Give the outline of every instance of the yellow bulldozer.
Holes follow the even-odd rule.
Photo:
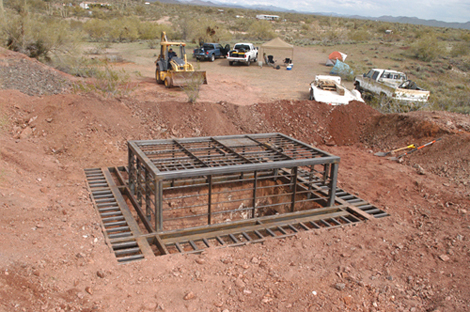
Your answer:
[[[207,84],[206,71],[195,71],[193,65],[187,61],[185,49],[186,44],[182,42],[169,42],[165,32],[162,32],[160,46],[161,44],[160,54],[155,62],[156,64],[156,83],[163,84],[168,88],[175,86],[184,87],[191,83],[202,83]],[[172,46],[179,47],[179,55],[171,48]]]

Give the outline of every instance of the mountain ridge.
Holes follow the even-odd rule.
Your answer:
[[[388,15],[377,17],[354,15],[347,15],[330,12],[306,12],[286,9],[270,5],[252,5],[248,6],[222,3],[215,1],[193,0],[157,0],[151,2],[157,2],[177,4],[184,4],[204,6],[217,7],[232,8],[256,10],[264,10],[268,12],[276,12],[293,13],[314,15],[331,16],[348,18],[370,20],[394,23],[399,23],[439,27],[444,27],[470,30],[470,21],[464,23],[456,22],[448,22],[431,19],[422,19],[415,17],[400,16],[396,17]]]

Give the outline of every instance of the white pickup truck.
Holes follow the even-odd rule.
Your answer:
[[[250,43],[237,43],[227,54],[227,59],[231,67],[234,63],[245,63],[249,66],[252,62],[256,62],[258,57],[258,49],[254,47],[254,45]]]
[[[366,91],[381,97],[388,97],[398,101],[411,102],[427,102],[430,94],[430,92],[417,87],[415,83],[408,79],[404,73],[392,70],[378,69],[372,69],[368,73],[361,76],[355,76],[355,87],[362,93]]]

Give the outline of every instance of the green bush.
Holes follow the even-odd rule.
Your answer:
[[[461,41],[453,45],[451,52],[451,56],[454,57],[464,56],[469,54],[470,52],[470,43],[465,41]]]
[[[102,41],[109,40],[109,35],[108,35],[111,31],[111,26],[108,21],[94,18],[89,20],[83,25],[84,32],[85,31],[88,35],[90,40],[93,41],[98,41],[96,42]]]
[[[18,14],[6,14],[5,18],[7,22],[0,24],[0,37],[4,40],[1,44],[11,50],[22,53],[35,58],[48,60],[52,54],[57,55],[70,53],[76,50],[76,48],[82,36],[80,32],[72,30],[69,22],[45,16],[30,13],[25,10]]]
[[[260,20],[258,21],[254,21],[249,27],[247,36],[251,39],[256,40],[267,40],[271,39],[275,37],[275,33],[273,30],[271,22]]]
[[[79,75],[83,77],[92,77],[84,83],[81,82],[74,84],[74,90],[79,91],[88,92],[93,91],[101,93],[106,97],[115,97],[129,94],[133,90],[133,85],[131,84],[130,75],[123,69],[115,69],[105,61],[91,61],[80,58],[73,69],[76,73],[80,73]]]
[[[420,34],[417,40],[411,45],[411,49],[414,56],[418,59],[427,62],[429,62],[444,54],[444,49],[441,42],[437,38],[435,35],[430,34],[422,35]]]
[[[366,40],[370,39],[370,34],[365,30],[353,30],[349,32],[348,37],[350,40],[359,41],[368,41]]]
[[[191,18],[193,17],[182,16],[179,21],[180,28],[181,30],[180,39],[193,42],[193,43],[206,42],[225,42],[230,40],[232,36],[228,30],[226,30],[225,25],[220,24],[215,21],[205,17],[197,19]]]
[[[136,41],[139,37],[139,32],[138,32],[140,21],[135,17],[130,17],[126,18],[114,19],[110,21],[111,30],[109,34],[111,41],[118,42],[131,42]]]
[[[190,73],[186,76],[184,80],[185,80],[184,86],[180,87],[184,91],[188,98],[188,102],[190,103],[194,103],[198,100],[200,88],[204,82],[204,77],[200,72],[196,71]]]
[[[375,96],[367,103],[372,107],[385,114],[394,113],[404,113],[426,109],[429,105],[428,103],[414,102],[409,103],[401,101],[397,101],[386,96]]]

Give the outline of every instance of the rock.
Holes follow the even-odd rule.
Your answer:
[[[184,297],[184,300],[190,300],[195,298],[195,294],[192,292],[187,293]]]
[[[258,258],[254,257],[251,259],[251,262],[255,264],[259,264],[259,262],[260,262]]]
[[[204,264],[205,262],[205,260],[201,258],[199,258],[194,261],[199,264]]]
[[[337,283],[336,285],[335,283],[335,287],[337,290],[341,290],[340,291],[345,289],[346,285],[343,283]]]
[[[53,118],[48,118],[47,117],[46,122],[51,123],[53,120]]]
[[[426,173],[424,169],[418,164],[415,164],[414,167],[417,171],[417,173],[421,175],[425,175]]]
[[[99,270],[98,272],[97,270],[97,275],[98,277],[103,278],[105,277],[105,272],[103,270]]]
[[[21,139],[26,139],[31,137],[33,133],[33,131],[31,127],[26,127],[21,133],[19,137]]]
[[[92,288],[88,286],[88,287],[85,288],[85,291],[91,295],[93,294],[93,292]]]
[[[83,299],[85,295],[84,293],[80,292],[78,294],[77,292],[77,296],[79,299]]]
[[[153,302],[149,302],[151,303],[147,303],[145,306],[145,309],[149,311],[155,311],[157,308],[157,304]]]
[[[241,279],[237,279],[235,282],[235,285],[240,288],[244,288],[246,286],[245,284]]]
[[[441,256],[440,254],[439,259],[445,262],[451,259],[450,258],[450,257],[444,254],[442,255]]]
[[[346,304],[344,305],[350,306],[352,304],[353,300],[352,296],[350,295],[347,296],[342,298],[344,303]]]

